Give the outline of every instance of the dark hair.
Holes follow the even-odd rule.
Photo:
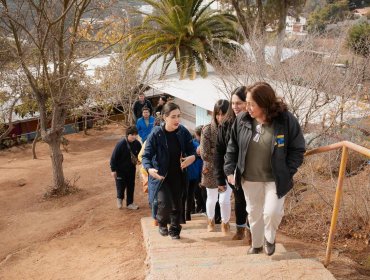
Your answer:
[[[167,117],[168,115],[169,117],[170,112],[174,110],[179,109],[180,111],[180,107],[176,104],[172,102],[169,102],[164,105],[163,104],[162,115]]]
[[[200,125],[196,127],[194,131],[195,135],[201,136],[202,131],[203,127],[203,125]]]
[[[145,106],[142,108],[142,112],[144,112],[146,110],[150,112],[150,111],[149,107]]]
[[[251,97],[264,112],[267,122],[270,123],[272,122],[272,119],[279,115],[279,113],[283,112],[288,110],[287,104],[280,98],[277,97],[275,92],[269,84],[265,82],[257,82],[247,88],[247,92],[251,94]]]
[[[235,95],[241,100],[244,102],[246,101],[246,93],[247,87],[245,86],[241,86],[239,87],[238,87],[233,91],[231,95],[228,109],[224,119],[223,118],[223,123],[228,122],[233,123],[236,117],[236,116],[232,108],[232,97]]]
[[[163,95],[162,95],[158,98],[164,101],[166,104],[167,100],[167,97]]]
[[[138,130],[137,130],[136,126],[129,126],[126,130],[126,136],[131,135],[129,134],[133,135],[137,135],[138,134]]]
[[[219,123],[217,121],[216,116],[221,113],[224,115],[224,113],[225,115],[229,106],[229,101],[225,99],[220,99],[215,103],[213,112],[212,116],[212,120],[215,124],[219,125]]]

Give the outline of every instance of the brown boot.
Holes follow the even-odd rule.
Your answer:
[[[229,231],[230,233],[230,227],[229,222],[225,223],[222,222],[221,225],[221,231],[226,235]]]
[[[207,230],[209,232],[214,232],[215,230],[215,223],[214,219],[208,219],[208,223]]]
[[[232,238],[232,240],[243,240],[245,237],[245,228],[243,227],[238,227],[236,228],[237,230],[235,234]]]

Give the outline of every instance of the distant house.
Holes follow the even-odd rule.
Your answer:
[[[358,18],[365,17],[370,13],[370,7],[367,7],[363,8],[359,8],[352,11],[354,16]]]
[[[291,16],[287,16],[286,21],[286,34],[299,35],[303,36],[306,35],[307,35],[307,20],[306,18],[301,16],[295,17]]]

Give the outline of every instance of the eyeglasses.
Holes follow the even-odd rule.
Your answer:
[[[253,136],[253,141],[258,142],[259,142],[260,137],[263,132],[263,129],[262,124],[258,124],[257,126],[256,124],[256,133],[254,137]]]

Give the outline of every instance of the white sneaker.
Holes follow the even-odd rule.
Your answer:
[[[117,207],[118,209],[122,209],[123,204],[122,206],[122,204],[123,200],[118,198],[117,199]]]
[[[133,203],[129,205],[128,204],[127,209],[133,210],[136,210],[140,208],[135,204]]]

